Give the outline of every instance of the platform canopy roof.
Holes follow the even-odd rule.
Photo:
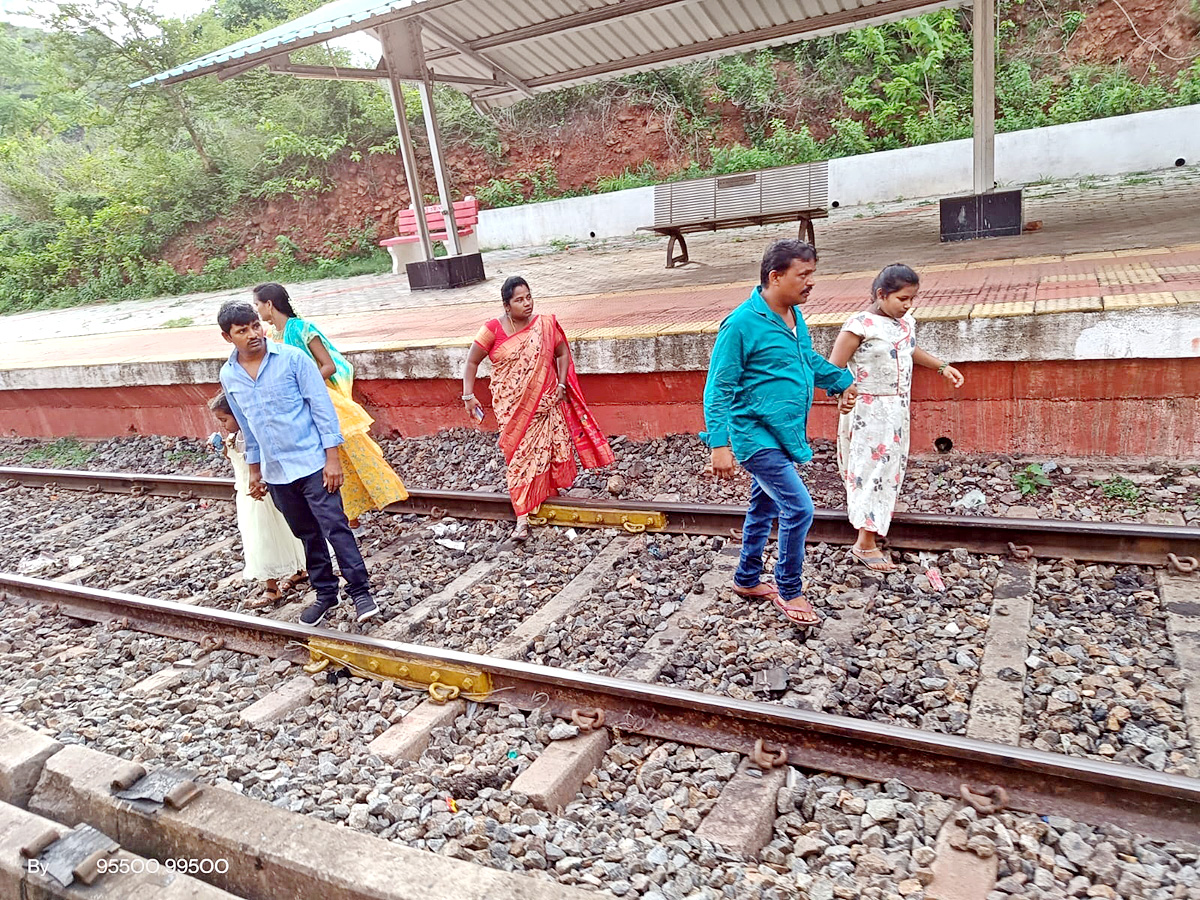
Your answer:
[[[358,32],[373,34],[403,24],[419,34],[420,50],[410,56],[423,62],[422,71],[397,72],[396,60],[391,61],[393,75],[411,79],[426,77],[459,87],[479,106],[502,106],[539,93],[692,60],[789,42],[911,16],[939,8],[960,5],[970,0],[334,0],[305,16],[137,83],[169,84],[208,74],[229,78],[262,65],[282,74],[372,80],[388,77],[387,67],[352,69],[291,63],[290,52]]]

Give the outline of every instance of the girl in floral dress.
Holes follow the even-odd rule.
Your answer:
[[[849,554],[874,571],[894,571],[897,567],[877,545],[877,535],[887,535],[908,459],[910,424],[910,394],[913,364],[934,369],[957,389],[965,380],[959,370],[916,346],[916,322],[910,310],[919,289],[919,276],[908,266],[895,263],[883,269],[872,284],[872,306],[848,318],[828,359],[835,366],[849,366],[859,392],[857,403],[851,412],[840,415],[837,451],[839,469],[847,491],[848,518],[858,530],[858,539]]]

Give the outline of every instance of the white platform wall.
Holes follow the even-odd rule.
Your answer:
[[[1200,104],[1124,116],[996,135],[996,177],[1000,186],[1018,186],[1040,181],[1123,174],[1173,168],[1181,158],[1186,166],[1200,164]],[[971,192],[972,141],[962,140],[835,159],[829,161],[829,200],[840,208],[918,198],[952,196]],[[581,240],[631,235],[653,221],[653,187],[485,211],[480,212],[479,235],[481,248],[542,246],[556,239]]]

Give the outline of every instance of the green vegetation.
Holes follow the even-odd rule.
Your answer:
[[[1135,483],[1127,478],[1118,475],[1095,483],[1106,498],[1131,502],[1135,502],[1141,499],[1141,491]]]
[[[161,327],[166,328],[180,328],[190,326],[194,324],[194,319],[191,317],[182,317],[168,320],[162,323]]]
[[[1041,488],[1051,486],[1051,482],[1040,464],[1030,464],[1025,469],[1014,474],[1013,480],[1019,489],[1022,496],[1030,496],[1039,492]]]
[[[388,96],[374,83],[281,78],[261,68],[222,83],[213,78],[133,89],[131,83],[296,17],[320,5],[321,0],[222,0],[183,19],[164,18],[130,0],[67,1],[53,7],[40,31],[0,23],[0,312],[246,286],[267,278],[291,281],[388,269],[386,256],[375,245],[377,221],[350,222],[320,248],[302,248],[285,236],[269,251],[246,256],[237,236],[206,224],[264,201],[316,198],[331,188],[333,165],[349,160],[369,170],[373,158],[397,152],[393,116]],[[473,151],[503,170],[508,138],[549,132],[590,117],[599,122],[618,105],[646,108],[663,124],[665,140],[682,164],[667,172],[648,160],[582,186],[561,184],[556,164],[545,159],[473,187],[483,205],[494,207],[653,184],[664,180],[736,172],[963,137],[970,133],[971,41],[969,11],[943,10],[917,18],[713,61],[697,62],[549,94],[484,116],[453,88],[434,92],[444,137],[451,146]],[[1021,0],[1001,0],[997,128],[1005,131],[1200,102],[1200,59],[1171,78],[1153,69],[1136,77],[1120,65],[1067,67],[1061,51],[1086,24],[1089,5],[1067,0],[1039,0],[1036,11]],[[186,233],[206,258],[201,272],[180,275],[161,259],[167,241]],[[295,62],[325,65],[352,62],[344,53],[319,47],[293,53]],[[735,106],[747,139],[731,146],[721,111]],[[424,130],[415,89],[404,96],[418,142]]]
[[[55,468],[82,468],[94,453],[94,449],[73,438],[60,438],[60,439],[35,447],[25,452],[22,457],[22,464]]]

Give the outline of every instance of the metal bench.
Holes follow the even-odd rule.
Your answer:
[[[397,218],[397,236],[380,241],[379,245],[387,249],[392,260],[392,274],[400,274],[408,263],[417,262],[422,259],[414,209],[410,208],[401,211]],[[468,196],[465,200],[453,202],[454,216],[460,241],[461,255],[478,254],[478,239],[475,229],[478,223],[479,205],[476,198]],[[447,239],[446,224],[440,206],[425,206],[426,219],[432,241],[443,241]]]
[[[684,234],[794,221],[800,222],[798,236],[816,246],[813,219],[828,216],[828,161],[822,161],[753,172],[661,184],[655,187],[655,223],[637,230],[658,233],[669,237],[666,267],[671,268],[690,261]],[[681,250],[675,254],[676,243]]]

